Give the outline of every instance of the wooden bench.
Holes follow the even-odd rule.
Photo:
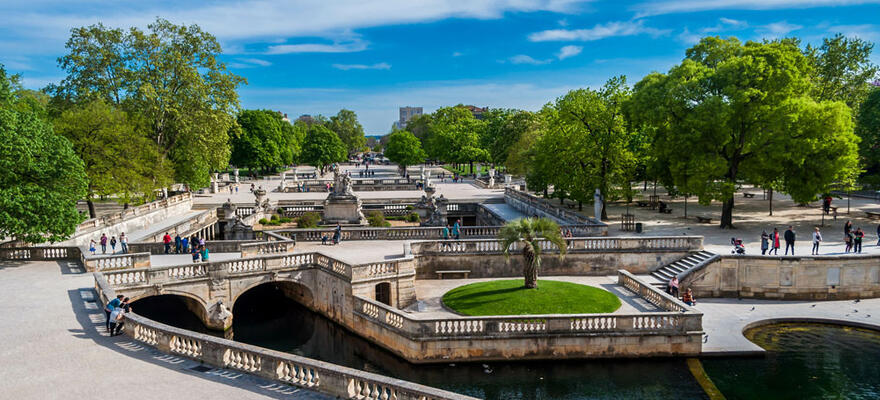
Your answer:
[[[673,209],[671,208],[666,208],[664,209],[660,209],[659,211],[660,213],[671,214]]]
[[[875,212],[867,211],[866,214],[867,218],[872,219],[880,219],[880,212]]]
[[[712,218],[710,217],[699,216],[695,216],[695,217],[699,223],[710,223],[712,222]]]
[[[438,274],[438,279],[443,279],[443,276],[447,274],[461,274],[463,275],[465,279],[467,279],[470,272],[470,270],[439,270],[435,272]]]
[[[755,196],[755,194],[753,193],[743,193],[744,197],[747,198],[754,198]]]

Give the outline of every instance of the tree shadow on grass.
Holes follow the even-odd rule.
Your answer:
[[[106,331],[103,308],[94,289],[86,287],[67,291],[72,310],[82,329],[68,329],[74,337],[92,341],[96,344],[126,356],[151,364],[171,369],[188,376],[220,383],[246,390],[259,395],[277,399],[329,399],[333,397],[278,383],[237,371],[210,366],[194,360],[163,353],[152,347],[124,335],[109,337]]]

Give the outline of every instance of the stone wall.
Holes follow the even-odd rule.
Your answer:
[[[688,276],[682,283],[682,288],[692,287],[697,297],[737,297],[794,300],[832,300],[880,297],[880,256],[854,256],[780,257],[752,256],[723,256],[719,261],[712,263]]]
[[[62,245],[87,245],[91,239],[99,237],[102,232],[109,236],[118,236],[123,232],[131,232],[145,229],[150,226],[174,216],[179,215],[191,210],[192,206],[192,194],[186,193],[149,203],[114,214],[87,220],[80,224],[71,238],[59,244]]]

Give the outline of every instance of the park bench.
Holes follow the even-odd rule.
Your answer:
[[[699,223],[710,223],[712,222],[712,218],[711,217],[699,216],[695,216],[695,217]]]
[[[640,200],[636,203],[638,207],[647,207],[650,205],[649,202],[642,200]]]
[[[660,213],[671,214],[673,209],[668,207],[664,209],[659,209],[659,211]]]
[[[470,270],[439,270],[435,272],[438,274],[438,279],[442,280],[444,275],[451,274],[461,274],[463,275],[465,279],[467,279],[470,272]]]
[[[747,198],[754,198],[755,196],[755,194],[753,193],[749,193],[745,192],[747,193],[743,193],[744,197]]]
[[[867,218],[872,219],[880,219],[880,212],[875,212],[867,211],[866,214]]]

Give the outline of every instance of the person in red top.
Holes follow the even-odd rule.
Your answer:
[[[778,255],[778,250],[780,247],[780,235],[778,229],[779,228],[774,228],[773,233],[772,231],[771,238],[772,246],[768,254],[773,254]]]
[[[165,254],[169,254],[170,252],[170,245],[172,241],[172,239],[168,233],[167,234],[167,231],[163,237],[164,249]]]

